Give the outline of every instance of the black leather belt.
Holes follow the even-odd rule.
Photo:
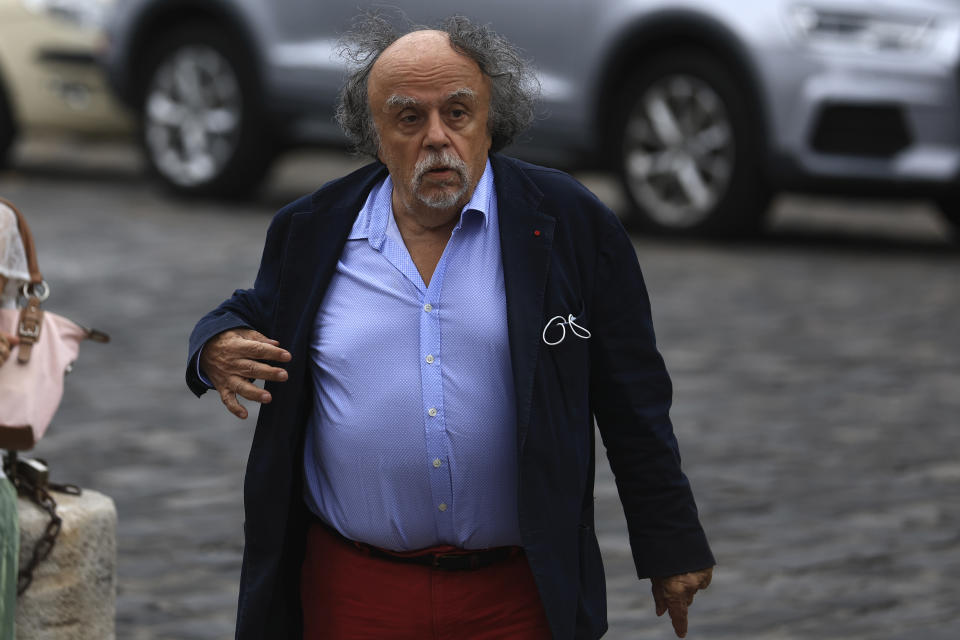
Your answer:
[[[420,565],[442,570],[453,571],[473,570],[483,568],[524,554],[523,549],[517,546],[509,546],[478,550],[460,550],[449,552],[428,552],[412,555],[401,552],[394,552],[371,545],[351,540],[318,518],[313,520],[340,541],[369,556],[394,562]]]

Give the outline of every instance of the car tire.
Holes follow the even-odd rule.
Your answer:
[[[954,240],[960,241],[960,193],[937,199],[937,204],[944,219],[950,224]]]
[[[642,68],[626,81],[614,120],[609,148],[616,150],[617,169],[631,210],[625,220],[649,231],[675,235],[745,235],[760,229],[771,196],[761,170],[762,134],[757,106],[750,103],[742,82],[712,54],[693,49],[665,51],[642,62]]]
[[[250,194],[261,182],[274,155],[261,99],[262,92],[254,60],[246,53],[242,41],[212,27],[195,26],[169,32],[149,51],[142,69],[139,109],[141,142],[151,170],[167,188],[181,195],[193,196],[242,197]]]
[[[16,124],[13,118],[12,110],[6,96],[4,89],[0,85],[0,168],[5,168],[9,159],[10,151],[16,138]]]

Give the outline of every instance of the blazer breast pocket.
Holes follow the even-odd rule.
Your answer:
[[[590,328],[589,313],[582,302],[568,305],[562,304],[546,305],[547,312],[542,320],[540,348],[543,362],[548,364],[547,375],[553,377],[559,385],[567,402],[582,398],[588,392],[590,343],[593,335]]]
[[[582,301],[574,305],[557,305],[556,313],[547,316],[544,320],[541,336],[543,344],[549,347],[558,347],[569,341],[571,344],[580,341],[587,341],[593,336],[588,327],[588,318],[584,304]]]

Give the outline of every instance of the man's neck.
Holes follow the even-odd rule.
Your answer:
[[[406,247],[425,284],[429,286],[430,280],[451,235],[458,222],[462,205],[458,203],[454,208],[446,209],[429,208],[424,205],[415,209],[402,204],[394,191],[392,200],[393,204],[393,213],[398,229]]]

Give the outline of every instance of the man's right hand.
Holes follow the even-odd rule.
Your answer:
[[[289,352],[279,347],[279,342],[268,338],[253,329],[231,329],[218,334],[206,342],[201,352],[199,366],[219,393],[222,401],[229,411],[243,420],[249,414],[239,401],[239,397],[265,404],[272,400],[270,393],[253,384],[252,380],[259,380],[281,382],[287,380],[287,372],[283,369],[266,364],[260,361],[290,362],[292,356]]]

